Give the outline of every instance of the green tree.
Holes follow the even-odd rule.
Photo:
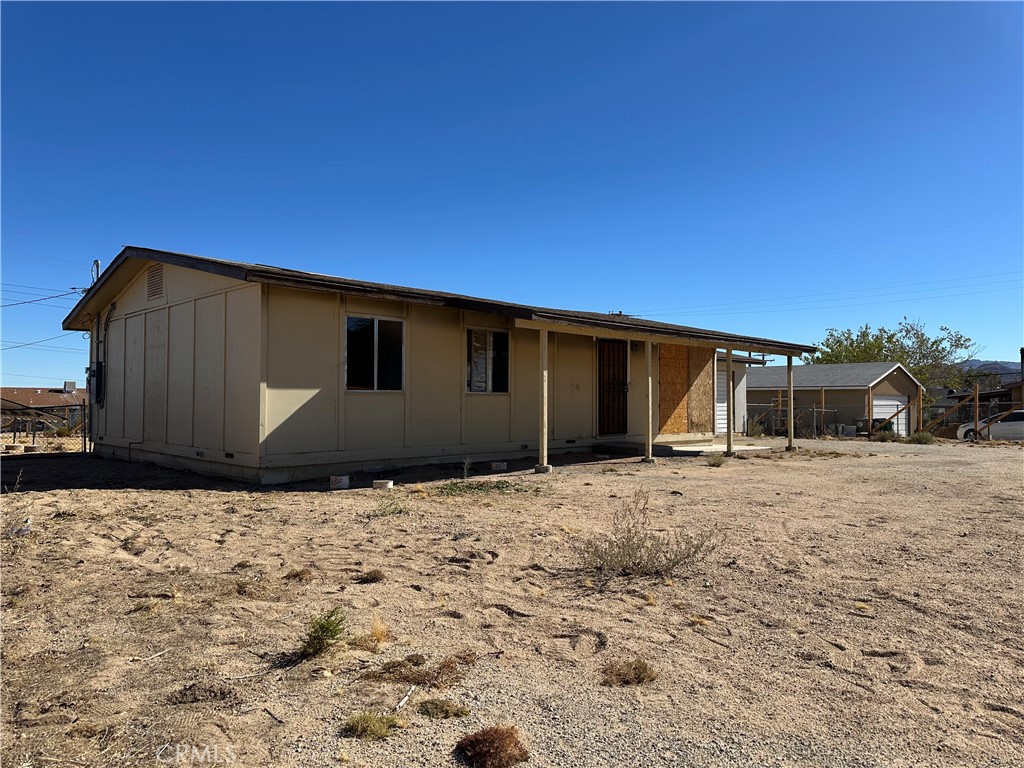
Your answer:
[[[868,324],[855,331],[830,328],[824,340],[818,343],[819,351],[812,355],[804,355],[802,359],[805,364],[876,362],[899,362],[928,389],[940,387],[960,388],[970,382],[970,375],[960,364],[979,353],[980,349],[970,338],[945,326],[940,326],[940,334],[934,337],[928,336],[923,323],[904,318],[895,329],[879,328],[873,331]]]

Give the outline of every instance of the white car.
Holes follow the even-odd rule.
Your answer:
[[[997,416],[979,420],[979,434],[982,439],[1009,440],[1024,440],[1024,410],[1016,410],[1009,413],[1003,418],[996,421]],[[975,440],[976,436],[974,422],[968,422],[960,426],[957,431],[957,438],[961,440]],[[985,425],[990,421],[994,421],[991,427],[986,430]]]

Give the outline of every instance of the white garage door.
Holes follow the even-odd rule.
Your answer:
[[[893,415],[901,408],[907,405],[908,401],[907,396],[874,396],[872,402],[872,414],[874,419],[884,419]],[[908,436],[909,416],[908,410],[904,410],[892,423],[895,430],[900,436]]]

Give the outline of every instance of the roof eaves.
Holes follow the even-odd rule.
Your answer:
[[[895,362],[892,367],[883,374],[877,378],[868,385],[868,388],[874,387],[898,368],[902,370],[918,387],[923,387],[920,381],[915,377],[901,364]]]
[[[816,347],[763,338],[742,336],[622,316],[543,308],[436,291],[360,281],[264,265],[230,261],[135,246],[125,246],[62,322],[66,330],[78,329],[84,321],[75,321],[108,280],[127,259],[136,258],[199,270],[246,282],[253,282],[329,292],[342,292],[382,299],[398,300],[475,311],[488,312],[526,320],[553,321],[593,329],[605,328],[625,332],[689,340],[747,351],[766,352],[770,354],[797,355],[816,352]]]

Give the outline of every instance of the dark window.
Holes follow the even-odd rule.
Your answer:
[[[1024,412],[1018,411],[1009,414],[1002,420],[1005,422],[1011,422],[1024,421]]]
[[[403,360],[403,329],[401,321],[383,320],[377,320],[377,390],[401,390],[403,386],[402,366]]]
[[[509,332],[467,329],[467,391],[483,393],[509,393]]]
[[[401,390],[403,385],[403,321],[370,318],[348,317],[347,322],[346,351],[347,371],[347,388],[351,390]]]

